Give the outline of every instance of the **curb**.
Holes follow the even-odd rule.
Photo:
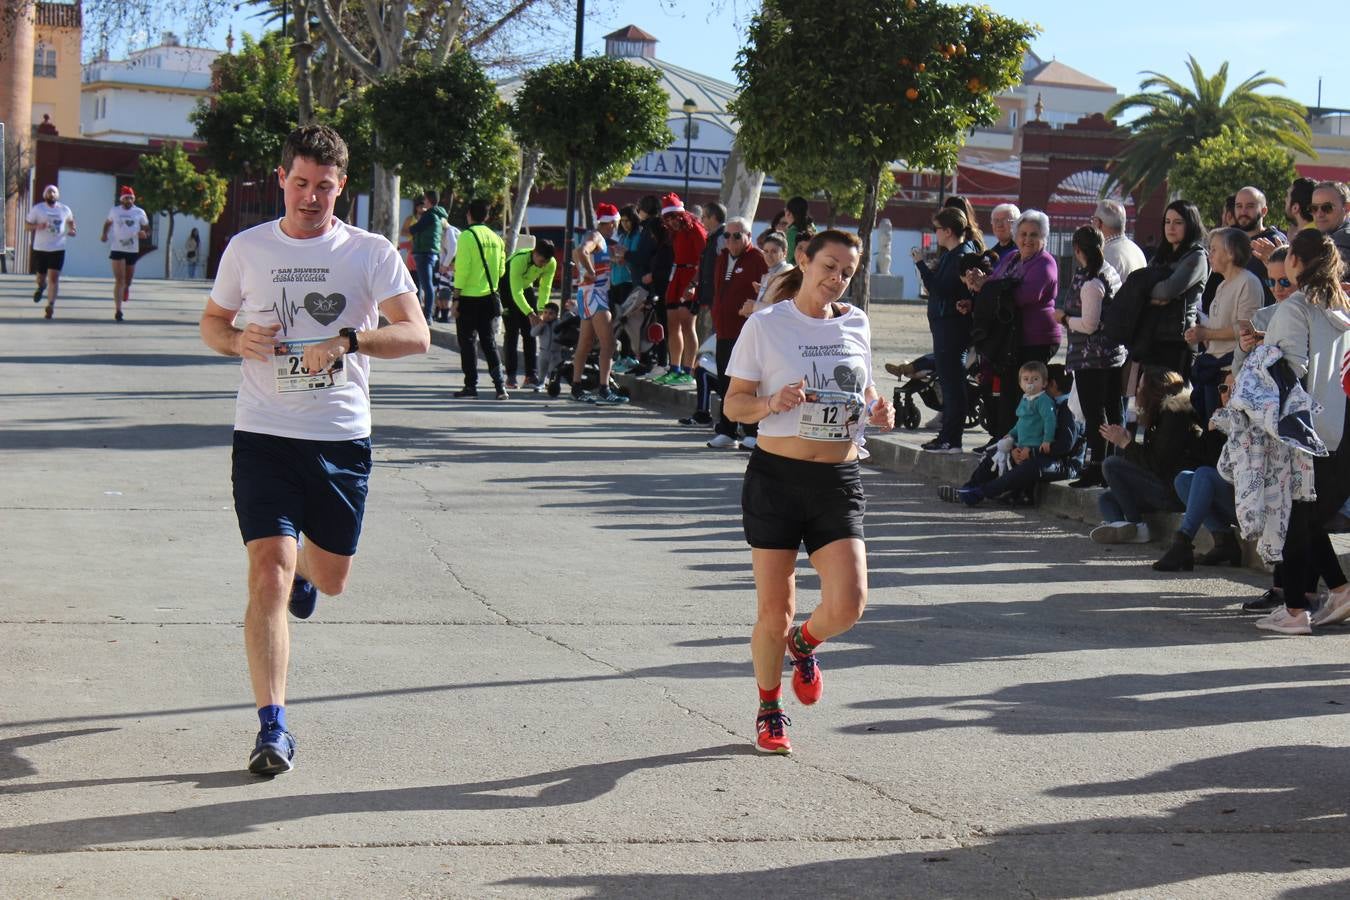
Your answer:
[[[927,481],[935,485],[944,483],[961,484],[967,479],[975,464],[973,454],[931,454],[893,435],[871,435],[866,444],[871,454],[868,466]],[[1036,511],[1088,526],[1095,526],[1101,521],[1096,502],[1102,488],[1074,489],[1061,482],[1047,482],[1038,487]],[[681,415],[692,415],[698,403],[693,388],[655,384],[649,380],[621,374],[613,379],[627,391],[634,403],[668,410]],[[1146,521],[1155,543],[1162,546],[1181,524],[1181,514],[1147,514]],[[433,322],[431,330],[433,344],[457,353],[459,348],[453,331]],[[1255,572],[1270,572],[1255,553],[1255,542],[1244,542],[1244,565]],[[1194,542],[1197,554],[1209,550],[1213,541],[1203,529]],[[714,397],[712,412],[717,417],[720,400]]]

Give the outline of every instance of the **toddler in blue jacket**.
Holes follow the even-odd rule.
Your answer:
[[[1055,401],[1046,390],[1049,379],[1048,366],[1038,361],[1032,361],[1022,365],[1019,371],[1019,382],[1024,394],[1016,409],[1016,422],[1010,435],[1016,448],[1039,449],[1043,453],[1049,453],[1056,429]]]

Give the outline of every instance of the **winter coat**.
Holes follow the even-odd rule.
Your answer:
[[[1058,265],[1054,257],[1044,249],[1024,261],[1018,251],[1001,258],[989,280],[996,281],[1011,278],[1017,280],[1014,296],[1021,320],[1021,341],[1023,346],[1059,345],[1062,336],[1060,327],[1054,316],[1054,306],[1058,291]]]
[[[1341,442],[1346,420],[1346,401],[1340,385],[1341,363],[1350,347],[1350,314],[1311,304],[1299,290],[1279,304],[1266,328],[1265,345],[1279,348],[1295,376],[1303,380],[1307,391],[1320,408],[1313,417],[1313,425],[1321,439],[1329,449],[1336,450]],[[1254,351],[1247,358],[1246,367],[1255,355]]]
[[[959,265],[962,256],[968,253],[979,253],[978,246],[972,241],[967,241],[952,249],[943,251],[934,268],[930,269],[925,261],[921,260],[914,263],[927,292],[927,318],[930,323],[936,320],[962,316],[955,307],[958,300],[969,299],[970,293],[960,278]]]
[[[1189,390],[1183,390],[1179,394],[1164,398],[1155,420],[1145,430],[1142,442],[1132,442],[1118,451],[1123,457],[1149,471],[1169,485],[1179,472],[1196,468],[1200,461],[1199,452],[1200,427],[1197,422]]]

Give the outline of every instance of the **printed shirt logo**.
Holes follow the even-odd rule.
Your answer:
[[[334,293],[326,295],[315,292],[309,292],[304,299],[304,308],[316,322],[322,325],[329,325],[339,317],[346,307],[346,297],[340,293]]]

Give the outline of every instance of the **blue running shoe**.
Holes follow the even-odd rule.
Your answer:
[[[311,582],[297,575],[294,578],[288,606],[291,614],[300,619],[307,619],[312,615],[316,607],[318,595],[317,590]]]
[[[275,776],[292,770],[296,747],[294,739],[288,731],[279,727],[271,727],[260,730],[248,766],[250,772],[258,775]]]

